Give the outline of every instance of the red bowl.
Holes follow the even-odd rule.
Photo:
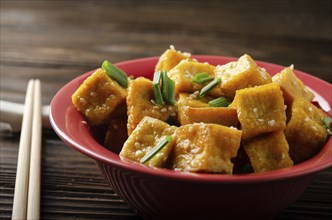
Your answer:
[[[121,160],[118,155],[101,146],[94,137],[84,118],[72,105],[71,96],[80,85],[94,71],[91,71],[76,78],[63,87],[52,100],[50,112],[50,121],[55,131],[63,141],[73,148],[95,160],[100,170],[114,191],[121,197],[141,216],[148,219],[175,219],[179,218],[200,219],[215,218],[238,219],[266,219],[272,217],[298,198],[309,184],[316,173],[332,165],[332,137],[328,141],[317,155],[309,160],[289,168],[255,174],[228,175],[214,174],[199,174],[183,173],[171,170],[150,168],[133,162]],[[117,63],[116,65],[130,75],[152,78],[158,58],[152,57]],[[308,74],[295,70],[296,75],[308,86],[318,93],[331,106],[332,88],[331,84]],[[200,61],[206,61],[213,65],[222,64],[236,60],[235,58],[216,56],[193,56]],[[258,65],[265,68],[271,75],[275,74],[285,67],[277,65],[258,61]]]

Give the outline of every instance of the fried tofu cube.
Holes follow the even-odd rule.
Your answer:
[[[291,67],[288,67],[284,69],[279,73],[272,77],[273,82],[275,82],[279,84],[282,90],[284,97],[286,105],[290,105],[295,98],[303,98],[310,102],[314,99],[314,95],[303,83],[300,79],[296,76]]]
[[[251,88],[242,89],[237,91],[234,99],[230,106],[237,108],[237,112],[238,118],[240,122],[243,133],[242,137],[244,142],[259,135],[280,130],[283,130],[286,126],[286,116],[283,96],[280,88],[278,84],[274,83],[268,84]]]
[[[127,127],[129,136],[131,133],[144,116],[149,116],[166,122],[170,115],[175,115],[174,108],[173,106],[166,105],[160,106],[154,103],[153,98],[154,100],[153,86],[152,81],[142,77],[138,77],[130,82],[128,90],[127,103],[127,108],[128,122]]]
[[[214,77],[214,74],[215,66],[205,63],[198,62],[193,60],[186,59],[181,61],[181,62],[168,72],[168,76],[174,81],[175,81],[175,87],[176,93],[177,95],[182,92],[191,93],[202,89],[206,84],[196,83],[192,81],[193,78],[196,74],[205,72],[212,77]],[[217,87],[212,90],[208,93],[214,96],[221,96],[221,92],[220,88]]]
[[[75,107],[85,116],[90,124],[95,125],[107,124],[110,118],[124,112],[126,108],[125,103],[127,94],[127,90],[119,85],[115,80],[111,79],[103,69],[99,68],[81,84],[79,88],[75,92],[72,96],[72,102]]]
[[[233,168],[233,164],[230,159],[236,157],[240,144],[242,132],[239,130],[220,125],[200,123],[196,123],[194,124],[190,124],[179,127],[176,132],[176,144],[174,149],[173,162],[173,169],[191,172],[197,172],[220,173],[232,174]]]
[[[119,154],[121,158],[126,158],[138,162],[158,144],[165,136],[169,136],[173,137],[171,141],[165,145],[162,149],[149,160],[144,164],[151,167],[166,168],[168,164],[171,152],[173,148],[175,141],[174,134],[177,128],[175,126],[171,126],[164,122],[150,117],[146,116],[141,121],[134,130],[128,138]]]
[[[160,57],[157,64],[155,68],[155,71],[159,71],[161,70],[168,71],[177,65],[181,60],[186,59],[190,57],[190,54],[188,53],[181,53],[180,51],[176,51],[174,47],[171,46],[171,48],[166,50]]]
[[[293,164],[293,162],[289,155],[289,147],[283,131],[277,131],[264,136],[253,139],[248,142],[244,144],[244,149],[248,156],[250,161],[255,173],[273,170],[282,168],[291,167]]]
[[[233,98],[235,94],[236,90],[251,87],[267,84],[272,82],[271,76],[262,68],[258,67],[256,63],[249,55],[245,54],[238,59],[238,61],[228,63],[224,65],[218,65],[215,70],[215,75],[217,78],[221,78],[221,82],[220,87],[222,92],[228,97]]]
[[[128,138],[127,131],[127,115],[125,115],[120,117],[114,118],[111,119],[107,130],[104,142],[104,146],[108,149],[117,154],[121,151],[122,148],[124,143],[127,139]]]
[[[290,148],[290,155],[294,162],[297,163],[302,162],[312,157],[319,152],[322,147],[326,141],[328,137],[328,133],[326,129],[323,124],[322,119],[326,117],[325,113],[318,108],[314,105],[305,99],[301,98],[296,98],[291,106],[291,117],[287,124],[285,131],[286,138],[289,144]]]
[[[228,126],[232,126],[237,127],[239,122],[237,118],[237,113],[236,108],[210,107],[207,102],[213,98],[209,97],[205,97],[198,99],[192,98],[192,94],[180,93],[178,103],[177,101],[178,115],[178,119],[181,125],[191,124],[197,122],[211,123],[223,125]]]

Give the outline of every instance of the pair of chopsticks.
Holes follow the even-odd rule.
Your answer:
[[[40,219],[40,194],[41,172],[41,145],[42,127],[41,114],[42,116],[41,107],[41,86],[40,81],[31,79],[28,84],[25,100],[24,114],[23,115],[19,148],[17,168],[14,196],[13,206],[12,219]]]

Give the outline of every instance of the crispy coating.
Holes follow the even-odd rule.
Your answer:
[[[283,131],[278,131],[267,135],[253,139],[247,143],[244,144],[244,149],[248,156],[250,160],[252,166],[255,172],[261,172],[283,168],[289,167],[293,165],[293,162],[289,155],[289,147]]]
[[[144,116],[149,116],[163,121],[167,121],[167,120],[171,114],[175,114],[174,111],[175,111],[173,106],[163,105],[164,106],[159,106],[153,102],[154,96],[153,89],[151,80],[141,77],[134,79],[130,82],[128,90],[127,103],[127,108],[128,122],[127,127],[129,136],[131,133]]]
[[[242,131],[224,126],[214,124],[196,123],[194,124],[190,124],[179,127],[176,132],[176,146],[174,150],[173,169],[191,172],[203,172],[224,173],[231,174],[233,170],[233,164],[231,161],[236,155],[240,145]]]
[[[119,85],[115,80],[111,79],[103,69],[99,68],[81,84],[79,88],[75,92],[72,96],[72,101],[75,107],[83,114],[84,114],[90,124],[95,125],[106,124],[113,115],[115,116],[125,111],[125,102],[127,94],[127,90]]]
[[[273,82],[275,82],[279,84],[282,90],[286,104],[289,105],[292,103],[295,98],[303,98],[310,102],[314,99],[314,94],[304,85],[302,81],[298,78],[290,67],[288,67],[284,69],[279,73],[272,77]]]
[[[168,72],[168,76],[175,82],[176,89],[175,87],[176,93],[177,95],[182,92],[190,93],[201,90],[208,82],[206,83],[200,84],[202,83],[196,83],[192,81],[192,78],[199,73],[207,72],[210,76],[214,78],[215,76],[214,74],[215,66],[205,63],[198,62],[193,60],[186,59],[181,61],[181,62]],[[217,87],[212,90],[208,93],[214,96],[220,96],[222,95],[221,91],[219,87]]]
[[[155,68],[155,71],[158,71],[163,70],[168,71],[177,65],[181,60],[186,59],[190,57],[190,54],[186,53],[182,53],[179,51],[177,51],[173,48],[169,48],[171,49],[168,49],[161,55]]]
[[[272,82],[271,76],[263,69],[257,66],[255,62],[249,55],[245,54],[238,59],[238,61],[228,63],[224,65],[220,65],[216,67],[215,72],[216,77],[221,78],[222,81],[220,85],[221,91],[228,97],[233,98],[235,94],[236,90],[261,85],[267,84]]]
[[[131,134],[125,143],[120,153],[120,157],[129,159],[134,161],[139,162],[141,158],[145,156],[153,147],[157,145],[164,136],[173,136],[172,141],[170,142],[158,152],[158,153],[144,164],[153,167],[159,167],[164,168],[167,166],[169,157],[172,150],[175,142],[174,138],[174,134],[176,130],[176,127],[168,125],[168,124],[162,121],[147,116],[144,117]]]
[[[286,127],[286,116],[283,96],[281,91],[279,85],[275,83],[268,84],[251,88],[242,89],[237,91],[233,102],[230,106],[237,108],[237,112],[238,118],[240,122],[243,133],[242,137],[245,142],[257,136],[262,135],[266,133],[275,131],[282,130]]]
[[[181,125],[196,123],[202,122],[207,123],[211,123],[229,126],[237,127],[239,123],[237,116],[236,108],[210,107],[207,102],[213,98],[206,96],[200,99],[192,97],[192,94],[180,93],[179,98],[177,103],[178,113],[178,119]]]
[[[328,137],[328,133],[326,129],[323,125],[322,119],[327,116],[323,112],[314,105],[309,102],[305,99],[301,98],[296,98],[293,102],[291,109],[291,117],[289,121],[285,130],[285,134],[290,147],[290,155],[296,164],[297,163],[304,161],[312,157],[319,152]]]

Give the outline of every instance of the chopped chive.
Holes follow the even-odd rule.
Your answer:
[[[156,154],[165,146],[172,140],[172,137],[170,136],[166,136],[158,143],[157,144],[157,145],[152,148],[153,149],[149,151],[145,156],[141,158],[140,163],[144,163],[143,164],[150,160],[155,154]]]
[[[166,101],[168,104],[173,105],[175,104],[175,82],[171,79],[168,77],[167,72],[163,72],[161,75],[162,79],[162,93],[163,97]]]
[[[162,76],[161,78],[162,72],[158,71],[154,73],[153,82],[154,101],[159,105],[163,105],[165,103],[163,99],[161,90],[160,86],[160,82],[162,78]]]
[[[105,60],[102,65],[102,67],[111,78],[115,80],[123,87],[127,88],[128,86],[128,81],[127,74],[123,71],[115,66],[111,63],[109,61]]]
[[[203,83],[213,80],[213,76],[212,78],[207,72],[201,72],[203,73],[199,73],[195,75],[192,79],[193,82],[198,83]]]
[[[217,98],[208,102],[209,106],[214,107],[226,107],[230,104],[228,100],[224,97],[220,97],[218,98]]]
[[[221,79],[220,78],[216,78],[204,87],[202,89],[199,94],[199,97],[203,97],[204,96],[219,84],[221,83]]]
[[[127,78],[130,80],[134,80],[134,75],[131,75]]]
[[[328,117],[324,117],[322,120],[325,128],[326,128],[328,133],[330,134],[328,135],[332,135],[332,119]]]

